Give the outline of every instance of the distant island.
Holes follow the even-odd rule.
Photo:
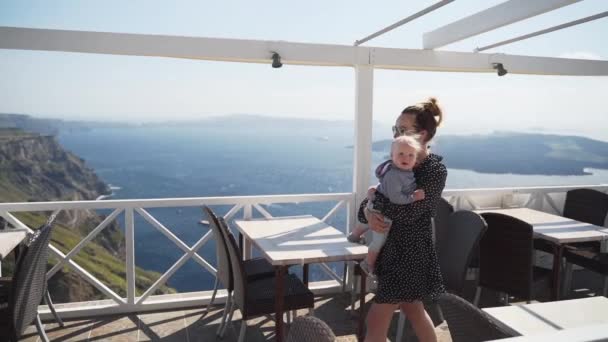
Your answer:
[[[431,145],[432,151],[444,157],[444,162],[448,168],[470,170],[481,173],[537,175],[584,175],[589,173],[584,170],[588,168],[608,169],[608,143],[583,137],[548,134],[505,132],[497,132],[492,134],[482,135],[443,135],[434,140]],[[391,140],[383,140],[373,143],[373,151],[389,153]]]
[[[577,136],[551,134],[508,132],[497,132],[483,135],[440,135],[432,143],[433,151],[443,156],[448,168],[470,170],[481,173],[536,175],[585,175],[587,168],[608,169],[608,142]],[[0,128],[14,128],[46,134],[54,134],[61,132],[122,127],[136,128],[157,127],[198,127],[225,129],[237,126],[260,132],[267,130],[296,130],[304,128],[311,129],[319,127],[329,127],[338,129],[346,135],[354,133],[353,121],[281,117],[244,114],[235,114],[220,116],[204,117],[200,119],[184,121],[170,121],[140,124],[84,121],[74,121],[54,119],[41,119],[21,114],[0,114]],[[372,147],[373,151],[389,154],[390,140],[382,140],[373,143]],[[374,131],[380,130],[384,132],[390,130],[381,123],[374,122]],[[324,135],[311,137],[317,140],[327,141],[330,139]]]

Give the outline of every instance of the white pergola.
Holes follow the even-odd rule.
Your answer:
[[[423,49],[404,49],[360,46],[369,40],[449,4],[455,0],[443,0],[388,27],[357,41],[352,45],[336,45],[258,40],[250,40],[135,34],[37,29],[12,27],[0,27],[0,49],[9,49],[180,58],[215,61],[271,64],[273,54],[278,52],[284,64],[316,66],[351,67],[355,72],[355,135],[353,187],[352,193],[200,198],[172,198],[137,200],[83,201],[24,203],[0,203],[0,215],[17,227],[29,229],[10,212],[44,211],[53,210],[110,209],[115,210],[67,255],[51,245],[51,250],[61,262],[48,272],[49,278],[63,265],[68,265],[109,298],[110,304],[98,304],[66,309],[62,313],[76,318],[85,313],[92,314],[125,313],[199,305],[201,299],[208,302],[209,297],[194,295],[177,299],[153,298],[152,293],[191,257],[214,275],[215,269],[196,253],[211,237],[208,232],[193,246],[187,245],[149,214],[147,208],[211,205],[233,205],[224,218],[229,219],[242,209],[245,218],[251,218],[254,209],[266,217],[273,217],[260,205],[278,203],[338,201],[337,205],[331,209],[323,219],[331,218],[342,205],[347,207],[347,227],[356,215],[356,205],[365,195],[370,181],[374,81],[374,69],[387,69],[450,72],[496,72],[495,64],[499,63],[511,74],[584,76],[608,76],[608,61],[539,57],[479,52],[499,46],[608,16],[606,12],[479,48],[472,52],[437,51],[437,48],[574,3],[581,0],[510,0],[423,34]],[[126,262],[126,298],[121,297],[71,259],[75,254],[121,212],[125,214]],[[136,296],[135,273],[134,214],[141,216],[176,244],[185,254],[140,297]],[[491,205],[494,206],[521,194],[529,197],[524,204],[541,209],[548,205],[557,213],[561,205],[550,195],[567,191],[568,187],[549,188],[459,189],[445,191],[443,196],[449,196],[456,207],[468,206],[475,208],[491,194],[496,195]],[[606,191],[606,185],[588,187]],[[333,279],[341,278],[326,267]]]
[[[511,74],[586,76],[608,76],[608,61],[540,57],[478,52],[608,16],[608,11],[588,17],[476,49],[472,52],[440,51],[436,49],[495,29],[575,3],[582,0],[545,0],[541,1],[509,0],[423,34],[423,49],[404,49],[360,46],[365,42],[433,11],[440,9],[455,0],[443,0],[388,27],[358,41],[351,45],[333,45],[261,40],[251,40],[117,33],[38,29],[11,27],[0,27],[0,49],[14,49],[138,56],[150,56],[232,62],[270,64],[273,53],[278,53],[284,64],[318,66],[353,67],[356,75],[355,137],[353,190],[357,203],[364,196],[369,185],[371,158],[374,69],[388,69],[451,72],[496,72],[495,65],[499,62]]]

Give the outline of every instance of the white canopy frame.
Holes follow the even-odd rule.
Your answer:
[[[608,61],[600,61],[498,54],[370,47],[303,43],[280,41],[250,40],[99,32],[56,30],[9,27],[0,27],[0,49],[12,49],[137,56],[181,58],[216,61],[271,64],[273,52],[279,53],[283,64],[319,66],[353,67],[356,75],[355,94],[355,132],[353,190],[357,204],[366,194],[370,179],[373,106],[373,89],[374,69],[417,70],[445,72],[495,72],[493,64],[500,63],[512,74],[586,76],[608,76]],[[554,8],[576,1],[551,1]],[[518,1],[512,0],[506,3],[509,7]],[[356,210],[352,210],[350,215],[356,215]],[[511,16],[509,22],[515,18]]]
[[[431,31],[423,34],[423,49],[435,49],[474,36],[517,22],[569,5],[583,0],[544,0],[540,1],[518,0],[510,0],[495,6],[494,6]]]
[[[548,33],[560,30],[566,28],[578,25],[584,23],[600,19],[608,16],[608,10],[600,13],[590,16],[551,27],[531,33],[506,40],[485,46],[476,48],[473,52],[479,52],[491,49],[519,41],[527,39]]]

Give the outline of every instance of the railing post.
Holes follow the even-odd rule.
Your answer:
[[[125,234],[126,242],[125,240],[126,252],[126,265],[127,287],[127,303],[131,305],[135,305],[135,295],[136,297],[135,288],[135,261],[134,234],[134,225],[133,208],[125,208]]]
[[[247,260],[252,258],[252,244],[250,240],[243,237],[244,241],[243,242],[243,257],[246,261]],[[244,207],[243,211],[244,219],[247,220],[251,220],[253,216],[253,205],[251,204],[246,204]]]

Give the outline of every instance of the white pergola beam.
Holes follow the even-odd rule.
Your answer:
[[[228,61],[250,63],[270,63],[269,51],[277,51],[281,54],[283,63],[317,66],[370,66],[377,69],[421,70],[428,71],[477,72],[494,72],[492,63],[502,63],[511,74],[563,75],[574,76],[608,76],[608,61],[600,61],[463,52],[362,47],[255,40],[245,40],[129,34],[0,27],[0,49],[13,49],[141,56],[153,56],[218,61]],[[136,202],[138,207],[151,207],[168,204],[155,201]],[[225,201],[223,198],[210,199],[209,205]],[[109,203],[96,204],[95,208],[112,207]],[[175,206],[180,206],[181,200],[170,200]],[[31,203],[32,208],[43,208],[44,205]],[[23,205],[15,205],[16,210],[23,210]]]
[[[501,54],[488,54],[465,52],[459,52],[424,50],[393,49],[385,48],[375,48],[373,62],[374,68],[385,69],[392,69],[426,71],[457,72],[497,72],[492,68],[492,63],[502,63],[509,74],[545,75],[580,76],[608,76],[608,61],[525,56]]]
[[[549,33],[573,26],[603,18],[608,16],[608,11],[606,11],[601,13],[576,20],[548,28],[524,35],[519,36],[514,38],[502,41],[489,45],[481,47],[476,48],[473,52],[478,52],[509,44],[534,37]]]
[[[328,66],[345,66],[367,61],[368,53],[358,55],[352,46],[321,44],[294,43],[281,41],[250,40],[139,34],[60,30],[5,27],[0,27],[0,49],[13,49],[55,51],[138,56],[148,56],[238,62],[271,64],[272,52],[278,52],[283,62],[290,64],[298,64]]]
[[[474,36],[538,15],[581,1],[582,0],[544,0],[540,1],[528,0],[510,0],[431,31],[423,34],[423,49],[434,49]]]
[[[372,39],[392,30],[416,19],[431,12],[448,4],[455,0],[442,0],[422,10],[399,21],[387,27],[367,36],[360,40],[355,41],[354,45],[358,46]]]

